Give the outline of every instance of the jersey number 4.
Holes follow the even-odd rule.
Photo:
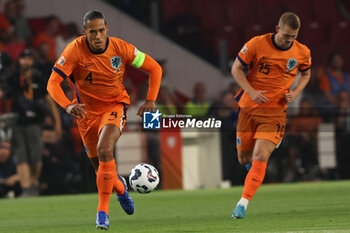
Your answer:
[[[92,72],[91,72],[86,76],[85,80],[91,83],[91,85],[93,81],[92,76]]]
[[[270,69],[270,65],[268,64],[260,63],[260,67],[259,72],[260,72],[267,75],[268,73],[269,75]]]

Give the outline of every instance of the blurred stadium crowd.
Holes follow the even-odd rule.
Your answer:
[[[122,1],[107,1],[147,24],[151,24],[150,7],[154,2],[159,5],[160,32],[215,65],[219,55],[218,41],[224,38],[227,42],[227,56],[233,59],[245,41],[255,35],[272,32],[279,15],[286,10],[293,11],[299,15],[302,21],[302,29],[299,40],[311,48],[314,64],[312,70],[312,78],[303,95],[290,109],[287,133],[281,146],[272,156],[266,179],[267,182],[286,182],[306,180],[350,178],[347,168],[350,164],[350,115],[349,106],[350,83],[347,71],[350,64],[349,28],[350,12],[350,1],[341,0],[309,1],[251,0],[247,1],[181,0],[126,0]],[[27,18],[25,14],[26,0],[7,0],[4,5],[0,20],[0,197],[25,196],[96,191],[94,173],[84,152],[75,121],[53,102],[46,92],[46,86],[53,64],[66,45],[81,33],[78,26],[73,23],[63,24],[55,15],[44,18]],[[217,99],[206,99],[206,83],[197,83],[193,88],[193,96],[186,96],[167,84],[167,60],[158,60],[163,68],[164,77],[157,101],[161,113],[170,115],[178,113],[190,114],[195,117],[214,117],[223,121],[221,136],[223,179],[228,180],[233,184],[242,184],[245,170],[239,165],[235,153],[235,126],[237,115],[237,107],[233,97],[239,88],[234,82],[217,95]],[[131,103],[129,107],[127,128],[124,132],[140,130],[136,114],[137,108],[146,95],[147,89],[147,75],[127,66],[124,84],[131,98]],[[325,171],[319,168],[318,163],[317,134],[319,125],[326,122],[335,125],[337,168]],[[147,142],[150,162],[160,169],[159,156],[153,155],[159,152],[158,134],[149,134]],[[68,83],[64,82],[62,86],[68,97],[72,98],[73,94]]]

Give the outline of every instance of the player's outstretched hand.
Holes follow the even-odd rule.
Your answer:
[[[253,101],[260,105],[261,104],[263,104],[269,101],[269,100],[266,96],[262,95],[268,91],[254,91],[250,93],[247,93]]]
[[[139,111],[138,109],[137,115],[142,117],[144,111],[154,111],[155,109],[155,101],[147,100],[146,100],[144,104],[140,106]]]
[[[286,97],[287,102],[293,102],[297,96],[297,95],[293,90],[289,90],[289,92],[285,94],[285,99]]]
[[[85,118],[85,114],[87,113],[85,109],[84,108],[85,104],[70,104],[65,108],[66,112],[72,116],[77,119],[83,119]]]

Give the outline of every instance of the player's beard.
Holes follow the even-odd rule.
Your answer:
[[[93,44],[95,44],[94,49],[96,52],[102,52],[104,49],[106,45],[106,43],[102,41],[97,41]]]
[[[95,52],[102,52],[104,50],[101,48],[97,48],[99,49],[95,49]]]

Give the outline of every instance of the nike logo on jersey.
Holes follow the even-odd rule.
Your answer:
[[[108,180],[112,179],[112,177],[108,178],[109,177],[104,177],[104,180]]]
[[[84,65],[84,68],[87,68],[93,65],[91,64],[87,65]]]

